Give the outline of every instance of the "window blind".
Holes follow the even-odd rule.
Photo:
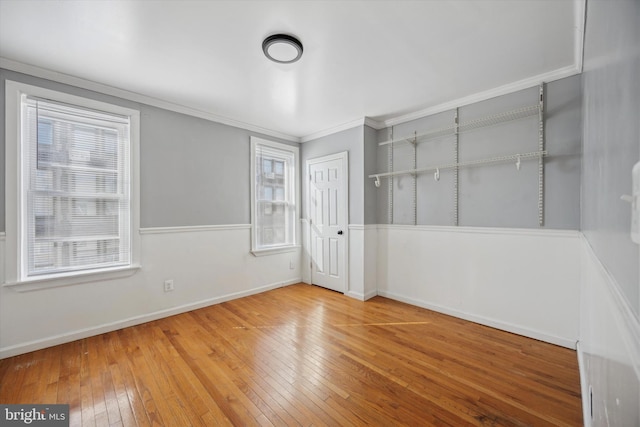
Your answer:
[[[255,245],[256,249],[264,249],[273,247],[295,245],[295,173],[294,156],[293,152],[262,145],[257,145],[255,151],[255,169],[256,173],[255,180]]]
[[[129,265],[131,261],[131,211],[129,118],[105,112],[91,110],[32,97],[24,96],[22,102],[22,213],[21,239],[23,253],[22,276],[31,277]]]

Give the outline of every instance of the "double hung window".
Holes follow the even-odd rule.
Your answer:
[[[82,273],[120,269],[133,266],[133,232],[134,228],[132,170],[132,120],[137,120],[137,113],[109,105],[108,111],[100,110],[101,103],[60,94],[61,101],[52,92],[41,96],[37,87],[31,92],[28,87],[17,96],[20,126],[17,135],[17,178],[16,211],[18,258],[16,277],[17,282],[75,275]]]
[[[253,137],[251,141],[252,155],[252,251],[257,254],[293,248],[296,244],[298,208],[297,196],[298,168],[298,148]]]

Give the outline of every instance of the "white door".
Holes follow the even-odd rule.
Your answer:
[[[348,153],[344,152],[307,161],[308,193],[307,191],[310,235],[309,241],[311,258],[311,283],[340,292],[346,292],[347,274],[346,270],[347,262],[348,235],[347,231],[348,203]]]

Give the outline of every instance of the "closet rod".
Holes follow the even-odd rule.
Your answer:
[[[455,125],[449,126],[425,133],[397,139],[395,141],[392,139],[379,143],[379,146],[390,145],[388,144],[403,142],[425,141],[455,135],[455,132],[462,133],[481,128],[491,126],[532,116],[538,115],[541,106],[535,105],[529,106],[494,115],[472,120]]]
[[[548,151],[544,150],[545,151],[540,151],[517,154],[496,157],[449,164],[409,170],[396,171],[369,175],[368,177],[375,179],[390,177],[400,175],[412,175],[427,172],[434,172],[445,169],[450,169],[458,167],[464,167],[511,161],[516,161],[517,165],[519,165],[519,160],[523,160],[537,158],[546,157]]]

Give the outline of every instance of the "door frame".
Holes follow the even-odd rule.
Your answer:
[[[312,266],[313,260],[311,256],[311,227],[312,225],[310,221],[311,205],[310,185],[311,177],[310,169],[313,164],[334,160],[341,160],[342,168],[342,175],[344,179],[344,191],[342,203],[346,222],[343,237],[345,241],[344,250],[342,257],[342,262],[344,266],[344,276],[342,286],[342,293],[345,295],[349,288],[349,206],[349,174],[348,151],[345,151],[306,160],[305,173],[305,192],[306,220],[308,229],[307,234],[307,251],[310,259],[309,274],[310,283],[313,284],[313,270]]]

